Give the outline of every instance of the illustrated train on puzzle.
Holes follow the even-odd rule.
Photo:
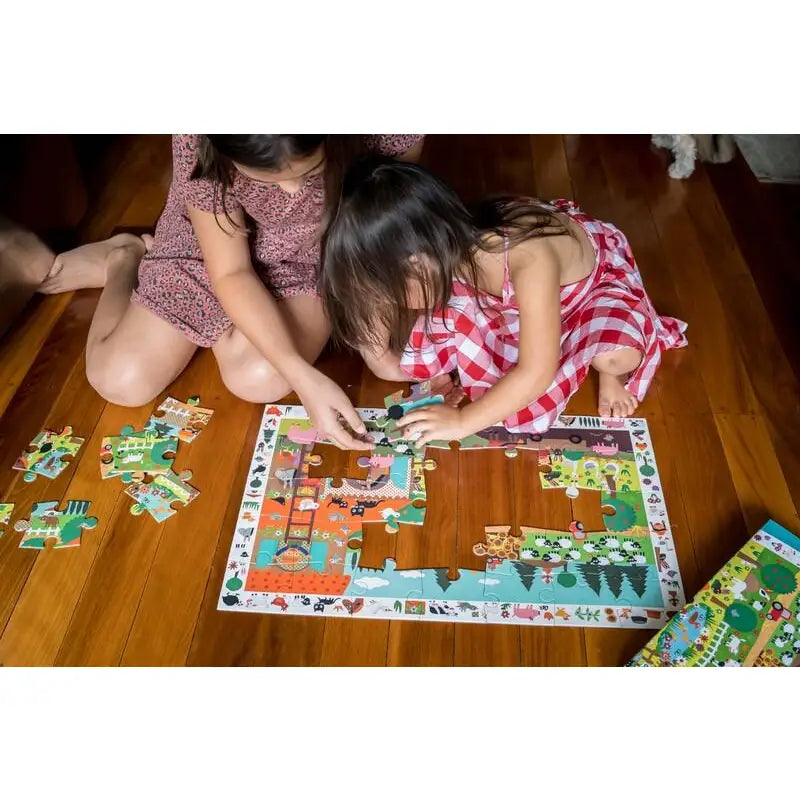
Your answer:
[[[451,447],[447,442],[432,442],[422,451],[400,436],[395,422],[412,407],[444,400],[425,383],[415,386],[409,399],[397,393],[386,398],[386,410],[361,409],[374,450],[358,462],[367,477],[312,477],[311,471],[324,472],[321,457],[313,451],[320,439],[300,406],[267,407],[247,482],[220,598],[220,608],[244,611],[419,618],[477,622],[659,627],[683,602],[683,592],[646,423],[642,420],[603,420],[593,417],[565,418],[546,434],[513,434],[498,425],[459,442],[460,451],[501,448],[512,458],[523,449],[537,451],[538,469],[525,476],[546,491],[559,492],[567,505],[583,492],[595,496],[603,523],[593,530],[576,518],[562,531],[524,525],[515,530],[504,520],[473,534],[472,553],[483,560],[483,570],[458,567],[456,580],[449,564],[399,563],[388,557],[380,567],[361,565],[364,537],[381,528],[393,536],[425,523],[427,474],[436,467],[435,451]],[[429,536],[450,534],[431,530]]]

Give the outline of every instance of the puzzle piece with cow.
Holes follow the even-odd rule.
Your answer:
[[[58,509],[58,501],[39,502],[34,504],[29,519],[20,519],[14,526],[16,531],[23,534],[19,547],[25,549],[44,549],[47,542],[52,540],[54,549],[80,546],[82,531],[93,529],[97,524],[97,518],[86,516],[90,506],[90,501],[78,500],[68,500],[63,511]]]
[[[269,406],[265,411],[246,483],[218,605],[220,609],[292,615],[326,615],[481,623],[659,628],[684,604],[683,592],[662,490],[646,422],[640,419],[612,420],[593,417],[561,417],[556,427],[544,434],[516,434],[495,425],[459,443],[458,459],[482,459],[481,450],[500,449],[508,456],[522,458],[518,464],[527,486],[516,485],[516,491],[537,493],[563,508],[564,527],[540,526],[535,519],[501,520],[475,531],[456,530],[457,508],[437,514],[437,529],[425,527],[431,500],[426,475],[448,480],[435,458],[452,444],[436,441],[421,449],[403,438],[395,423],[413,407],[443,400],[425,384],[413,388],[409,398],[399,393],[387,397],[385,409],[358,409],[375,449],[356,458],[360,476],[325,477],[324,457],[314,449],[323,442],[301,406]],[[458,537],[467,543],[454,549],[466,554],[458,563],[429,563],[402,552],[425,552],[425,548],[401,548],[403,537]],[[461,491],[481,492],[482,486],[464,486]]]

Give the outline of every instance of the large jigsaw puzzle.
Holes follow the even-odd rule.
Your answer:
[[[61,432],[45,430],[38,434],[14,464],[12,469],[24,471],[24,481],[29,482],[34,481],[38,474],[54,480],[69,464],[67,459],[71,459],[77,453],[84,441],[83,438],[74,437],[72,427],[66,425]]]
[[[58,510],[58,501],[51,501],[34,503],[29,519],[19,520],[14,526],[16,531],[23,533],[19,548],[44,549],[47,541],[52,539],[54,549],[79,546],[83,530],[93,529],[97,524],[97,518],[86,516],[90,505],[90,501],[68,500],[64,511]]]
[[[501,519],[496,526],[473,532],[473,554],[486,559],[485,570],[459,569],[456,581],[447,565],[432,564],[406,570],[389,557],[378,570],[360,563],[366,523],[382,523],[386,533],[403,536],[402,524],[424,525],[426,499],[425,472],[435,466],[436,451],[450,444],[436,441],[422,451],[400,437],[394,423],[412,405],[442,400],[422,385],[408,399],[394,395],[386,400],[390,415],[384,408],[359,410],[376,447],[358,463],[369,471],[366,479],[310,477],[310,467],[321,463],[313,451],[318,438],[301,406],[268,406],[248,475],[218,608],[264,613],[353,615],[395,619],[447,619],[478,623],[660,627],[685,602],[666,510],[646,422],[640,419],[608,420],[592,417],[565,417],[547,434],[519,435],[494,426],[460,443],[462,449],[502,448],[512,457],[522,448],[537,451],[538,469],[528,476],[546,491],[562,492],[566,499],[588,492],[602,513],[603,529],[589,530],[577,519],[565,531],[526,526],[514,531]],[[451,535],[452,531],[430,531],[430,536]]]

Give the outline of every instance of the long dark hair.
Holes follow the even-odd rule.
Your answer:
[[[363,137],[351,135],[278,135],[258,134],[210,135],[200,135],[196,164],[190,176],[191,181],[204,178],[212,180],[214,187],[214,214],[220,208],[228,222],[233,224],[225,206],[225,197],[233,182],[235,175],[235,162],[250,168],[278,171],[286,167],[292,160],[308,157],[321,148],[324,154],[325,207],[323,211],[322,230],[326,227],[333,215],[341,190],[343,175],[348,166],[363,153]]]
[[[423,294],[423,311],[428,321],[448,305],[454,281],[463,282],[479,294],[476,251],[495,252],[534,237],[569,234],[569,230],[548,207],[528,198],[497,196],[482,201],[469,211],[452,189],[434,175],[420,166],[378,157],[360,159],[345,175],[338,209],[323,238],[323,255],[320,285],[325,308],[337,341],[355,348],[385,344],[385,332],[389,333],[389,349],[400,353],[419,311],[407,307],[406,288],[411,280],[419,281]],[[431,263],[427,268],[412,256],[426,255]]]

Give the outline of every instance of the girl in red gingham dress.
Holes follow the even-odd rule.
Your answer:
[[[657,314],[646,293],[627,240],[614,225],[591,218],[566,199],[544,204],[529,199],[508,197],[485,201],[471,215],[450,188],[422,168],[369,158],[356,165],[346,177],[337,217],[327,234],[323,263],[323,298],[337,338],[360,349],[372,371],[387,380],[422,380],[456,371],[471,403],[461,408],[449,404],[428,406],[408,413],[400,423],[421,446],[431,440],[456,440],[499,422],[514,432],[543,432],[551,427],[592,366],[600,375],[598,413],[602,416],[630,416],[646,393],[664,350],[686,346],[684,322]]]
[[[212,349],[224,382],[235,395],[253,402],[273,402],[294,389],[319,431],[343,447],[365,448],[339,421],[341,414],[357,432],[364,426],[340,386],[311,366],[328,340],[330,330],[317,289],[321,229],[334,210],[344,169],[361,152],[415,158],[422,136],[405,135],[360,136],[268,134],[201,135],[187,134],[172,137],[173,177],[167,200],[153,237],[124,234],[56,256],[53,269],[38,291],[48,294],[95,286],[103,288],[88,336],[86,361],[88,381],[109,401],[128,406],[146,405],[183,371],[198,347]]]

